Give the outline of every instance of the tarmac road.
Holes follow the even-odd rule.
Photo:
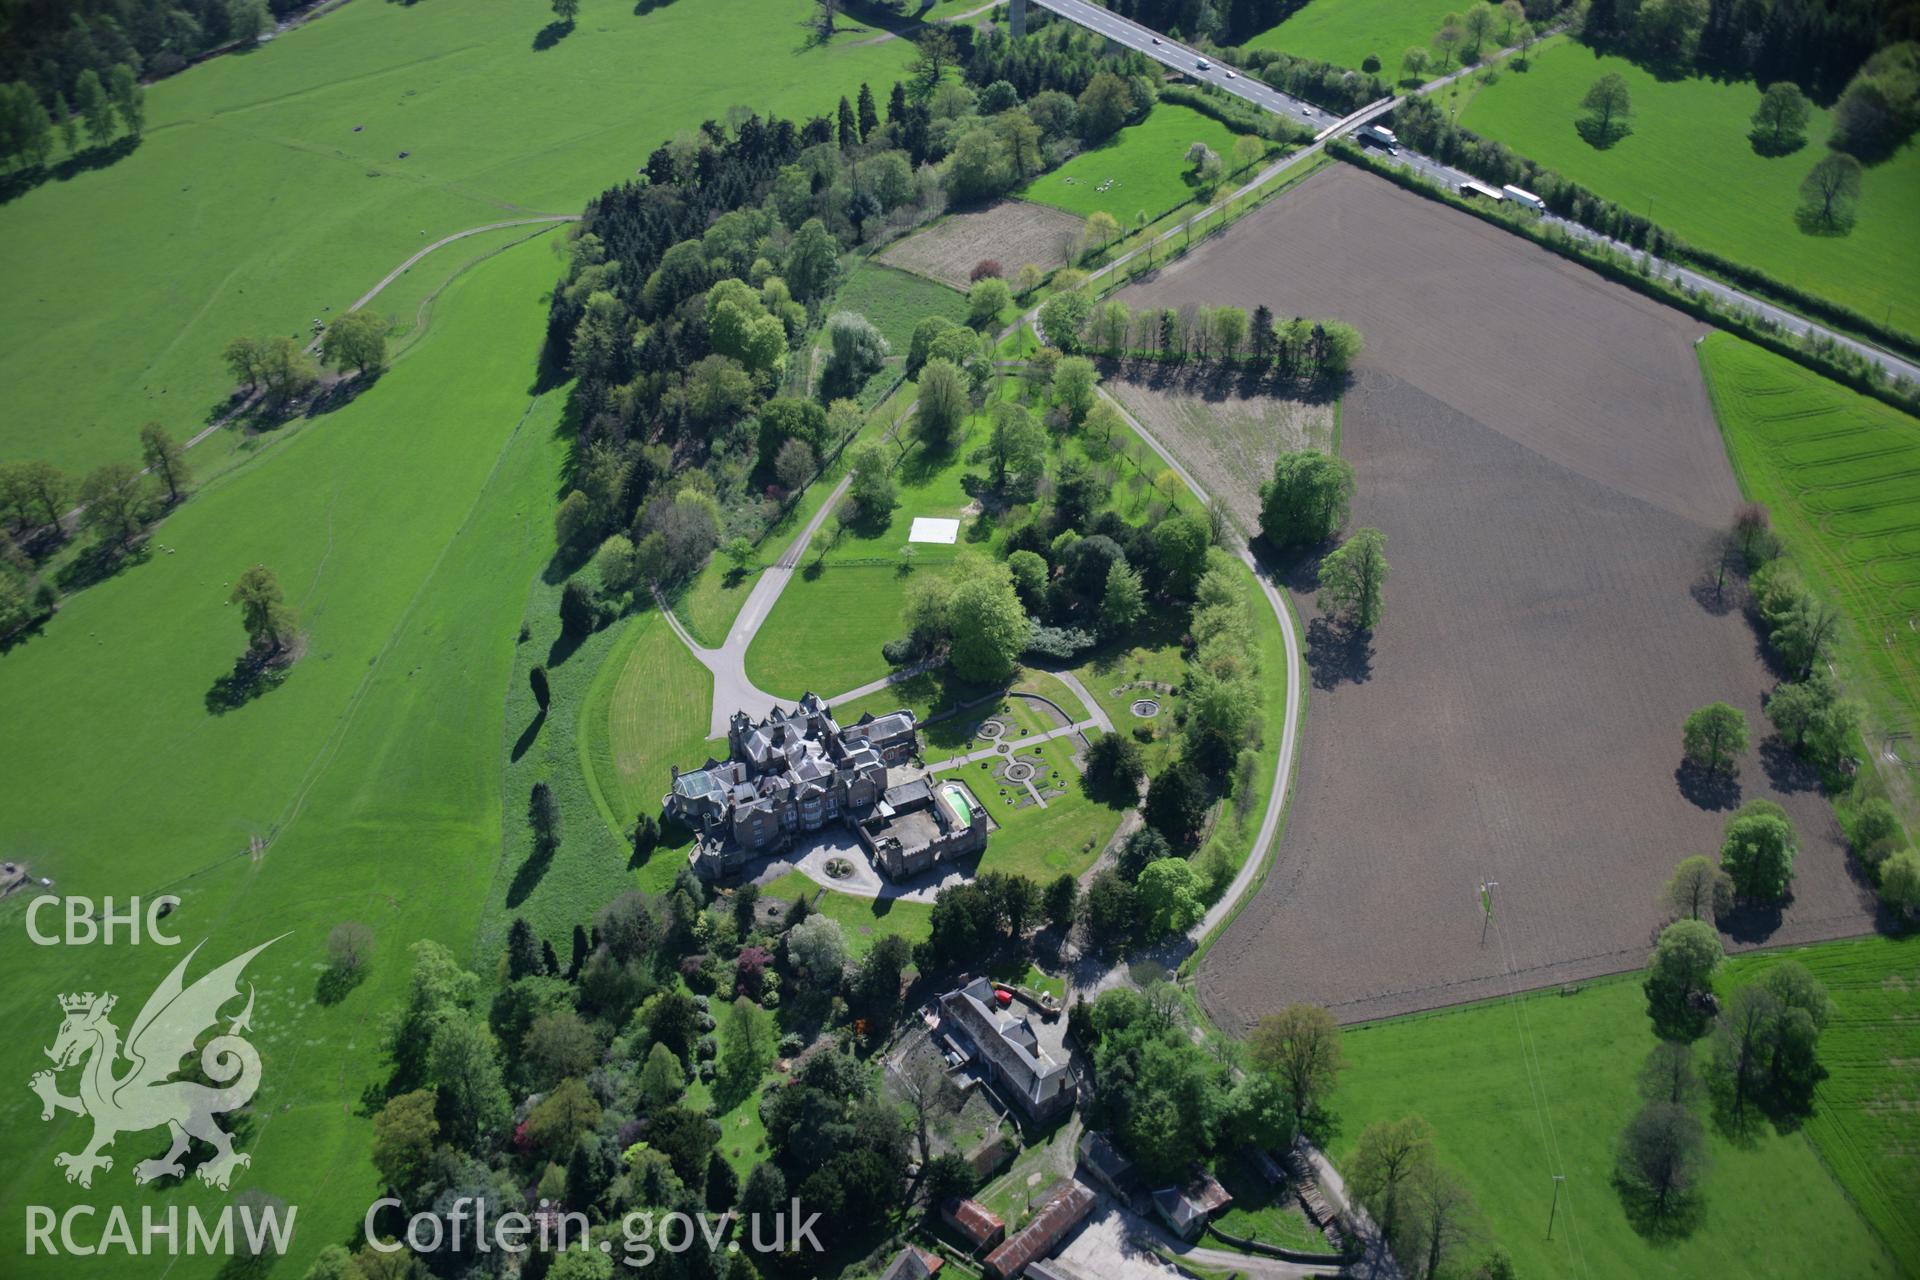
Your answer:
[[[1209,84],[1267,111],[1282,116],[1317,133],[1337,118],[1324,110],[1272,88],[1257,79],[1211,58],[1211,70],[1201,71],[1198,66],[1202,53],[1086,0],[1030,0],[1034,4],[1051,11],[1124,46],[1144,54],[1198,82]]]
[[[1201,53],[1085,0],[1029,0],[1039,6],[1199,81],[1323,135],[1351,132],[1374,117],[1374,107],[1338,122],[1332,114],[1270,87],[1235,68],[1214,61],[1206,71],[1198,69]],[[1920,367],[1873,345],[1844,335],[1712,278],[1661,259],[1653,259],[1656,273],[1762,316],[1796,336],[1812,333],[1828,338],[1878,364],[1890,375],[1920,382]],[[1457,189],[1472,176],[1402,147],[1395,158],[1423,175]],[[1551,215],[1541,215],[1578,239],[1607,245],[1638,257],[1638,252],[1577,223]],[[1429,93],[1478,68],[1461,68],[1421,87],[1419,93]],[[1377,105],[1382,115],[1393,100]]]

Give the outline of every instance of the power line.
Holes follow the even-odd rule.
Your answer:
[[[1529,1012],[1514,985],[1512,950],[1501,923],[1495,919],[1491,891],[1498,883],[1490,881],[1482,884],[1482,904],[1486,921],[1492,922],[1499,947],[1509,1002],[1513,1012],[1531,1097],[1540,1129],[1549,1176],[1554,1179],[1554,1205],[1551,1213],[1556,1213],[1561,1183],[1565,1181],[1565,1163],[1560,1151],[1545,1080]],[[1566,1194],[1569,1206],[1567,1237],[1568,1258],[1578,1265],[1582,1274],[1590,1274],[1579,1236],[1571,1189]]]

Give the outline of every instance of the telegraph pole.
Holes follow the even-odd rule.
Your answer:
[[[1565,1180],[1563,1175],[1553,1175],[1554,1192],[1547,1231],[1547,1239],[1551,1242],[1555,1215],[1557,1211],[1557,1201],[1561,1183]]]
[[[1483,910],[1483,928],[1480,943],[1484,945],[1487,929],[1493,917],[1493,911],[1492,890],[1497,887],[1497,881],[1485,881],[1480,884],[1480,900]]]

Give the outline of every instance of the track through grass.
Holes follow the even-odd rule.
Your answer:
[[[77,896],[180,895],[169,928],[206,947],[193,972],[285,933],[248,971],[260,990],[253,1023],[264,1064],[261,1090],[240,1124],[251,1163],[233,1189],[266,1191],[301,1209],[294,1252],[280,1266],[298,1275],[322,1243],[349,1237],[377,1191],[361,1091],[386,1076],[381,1027],[405,989],[410,942],[433,937],[467,958],[501,836],[500,717],[526,585],[548,554],[560,397],[530,395],[552,261],[535,245],[512,250],[453,282],[431,332],[377,387],[271,455],[209,486],[162,528],[166,551],[69,601],[44,633],[0,658],[0,718],[35,729],[0,746],[0,775],[7,779],[0,849]],[[24,1082],[57,1024],[56,991],[114,990],[130,1014],[181,954],[153,947],[36,948],[25,944],[18,896],[0,907],[10,977],[0,1011],[21,1033],[0,1049],[0,1069]],[[197,1184],[136,1190],[125,1172],[154,1136],[123,1138],[115,1170],[86,1191],[64,1183],[51,1157],[83,1140],[84,1120],[40,1124],[38,1102],[22,1089],[0,1097],[0,1124],[17,1142],[0,1193],[9,1204],[215,1205],[226,1199]],[[220,715],[203,699],[245,644],[224,585],[254,562],[270,564],[301,613],[308,649],[280,687]],[[376,942],[365,982],[332,1005],[315,990],[328,930],[346,920],[369,925]],[[71,1260],[24,1257],[19,1214],[0,1222],[0,1246],[19,1275],[71,1275]],[[179,1259],[172,1275],[212,1275],[207,1259]]]
[[[146,139],[121,162],[38,188],[0,207],[11,304],[0,318],[0,383],[9,389],[9,411],[0,422],[0,458],[42,456],[75,470],[134,453],[137,426],[152,417],[186,439],[230,388],[219,352],[236,334],[309,336],[312,319],[332,317],[411,253],[447,232],[536,213],[574,213],[596,192],[630,177],[654,146],[736,105],[808,117],[869,81],[882,99],[913,51],[909,41],[860,44],[874,32],[842,16],[844,31],[828,46],[810,46],[807,0],[667,4],[643,15],[614,0],[586,0],[574,32],[544,50],[532,43],[551,15],[507,0],[473,0],[457,5],[349,4],[244,56],[218,58],[151,87]],[[223,434],[194,451],[204,474],[234,443]]]

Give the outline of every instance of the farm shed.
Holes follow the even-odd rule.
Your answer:
[[[1095,1200],[1094,1191],[1076,1179],[1070,1178],[1056,1185],[1041,1208],[1020,1232],[1005,1242],[985,1259],[986,1273],[994,1280],[1012,1280],[1023,1273],[1029,1263],[1051,1252],[1086,1215]]]
[[[1005,1238],[1005,1226],[1002,1220],[975,1200],[952,1198],[943,1204],[941,1210],[942,1219],[965,1239],[974,1251],[993,1247]]]

